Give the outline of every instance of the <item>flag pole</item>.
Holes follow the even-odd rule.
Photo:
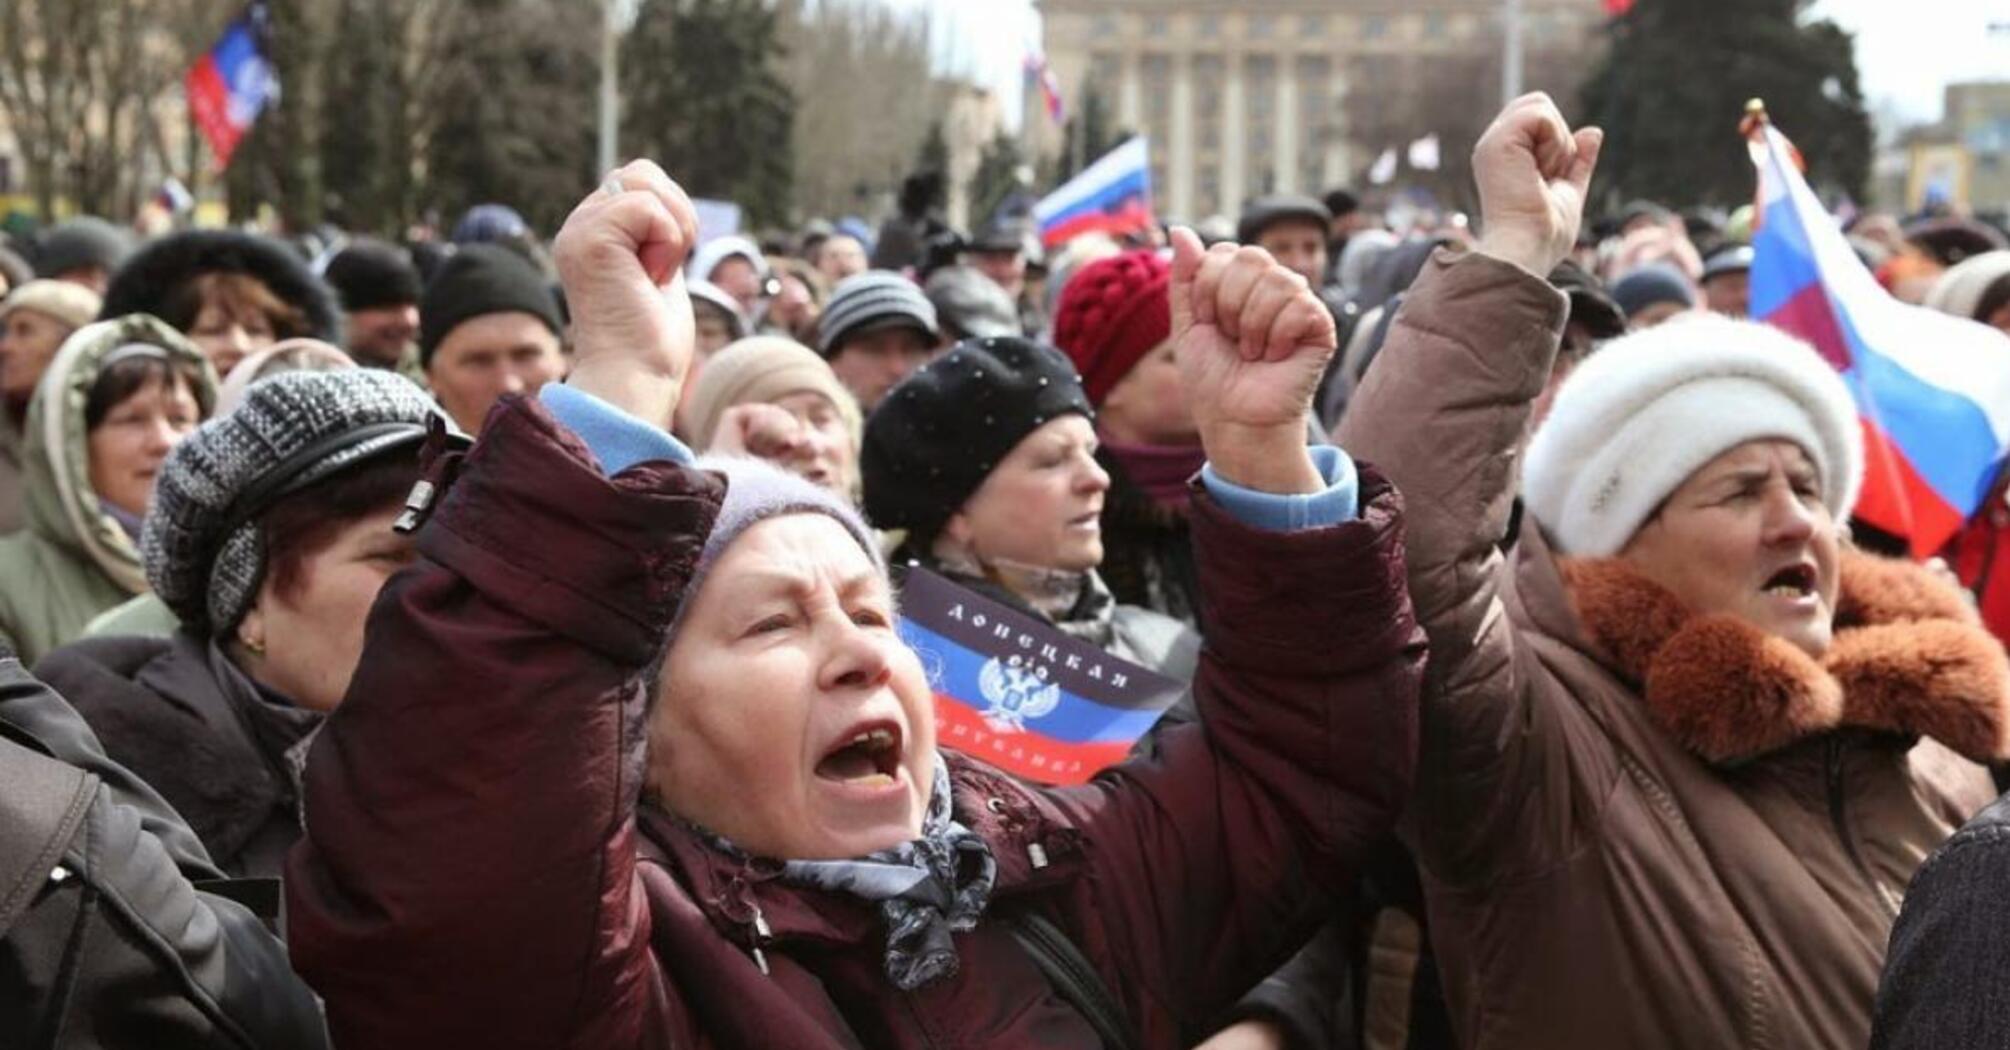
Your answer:
[[[1874,473],[1884,481],[1884,492],[1889,493],[1899,520],[1895,522],[1910,546],[1917,527],[1912,502],[1892,450],[1882,442],[1867,440],[1871,435],[1865,434],[1866,475]],[[1746,103],[1739,127],[1751,146],[1771,152],[1772,144],[1763,133],[1771,121],[1762,98],[1754,97]],[[1863,386],[1860,377],[1844,373],[1843,380],[1852,387],[1852,394],[1862,414],[1868,417],[1868,426],[1882,433],[1884,427],[1877,402]],[[1754,199],[1754,227],[1755,233],[1764,213],[1764,199]],[[1796,149],[1785,160],[1792,162],[1797,169],[1805,171],[1805,162]]]
[[[618,72],[619,34],[617,25],[616,0],[602,0],[603,18],[601,52],[597,170],[601,178],[612,172],[616,165],[619,103],[618,96]]]

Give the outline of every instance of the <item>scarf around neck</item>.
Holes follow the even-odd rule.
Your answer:
[[[987,906],[996,878],[996,865],[987,841],[952,817],[952,792],[946,766],[938,754],[929,804],[920,838],[857,858],[838,860],[785,860],[779,878],[784,884],[851,895],[878,906],[887,934],[883,964],[888,979],[905,992],[956,974],[959,961],[951,934],[973,930]],[[748,855],[723,837],[706,832],[707,841],[734,859],[748,859]]]
[[[1101,445],[1121,469],[1124,479],[1159,506],[1177,511],[1187,505],[1189,482],[1205,463],[1205,451],[1199,444],[1171,446],[1133,444],[1116,441],[1104,436]]]

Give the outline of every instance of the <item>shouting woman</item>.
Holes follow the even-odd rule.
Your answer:
[[[566,384],[504,403],[465,459],[433,462],[445,494],[417,496],[419,564],[393,579],[373,610],[361,666],[308,760],[306,838],[289,860],[292,956],[327,1003],[338,1041],[371,1047],[1179,1047],[1208,1033],[1242,993],[1302,944],[1325,917],[1320,888],[1349,878],[1366,845],[1392,825],[1408,791],[1422,649],[1402,583],[1397,501],[1388,485],[1335,450],[1309,453],[1301,421],[1334,339],[1329,315],[1299,280],[1260,252],[1179,239],[1173,325],[1210,462],[1193,514],[1212,637],[1194,686],[1203,722],[1164,734],[1157,752],[1074,789],[1039,789],[938,747],[929,678],[897,633],[892,590],[870,531],[834,494],[757,463],[698,470],[666,432],[692,350],[689,304],[670,282],[697,232],[690,201],[656,166],[638,161],[574,211],[555,247],[577,326],[577,364]]]

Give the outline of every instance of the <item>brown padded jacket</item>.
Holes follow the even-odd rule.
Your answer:
[[[2010,681],[2003,654],[1955,592],[1912,567],[1846,557],[1835,646],[1820,662],[1727,616],[1697,616],[1619,561],[1573,562],[1553,556],[1538,526],[1526,521],[1512,554],[1501,553],[1533,401],[1545,384],[1564,318],[1565,298],[1536,276],[1498,259],[1440,253],[1425,270],[1340,429],[1346,448],[1378,466],[1406,493],[1411,596],[1431,641],[1416,792],[1404,826],[1422,867],[1434,942],[1461,1042],[1474,1048],[1845,1047],[1865,1045],[1886,938],[1910,875],[1931,849],[1994,795],[1984,769],[1965,758],[2002,756]]]

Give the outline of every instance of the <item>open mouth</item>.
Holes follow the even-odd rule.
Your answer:
[[[1790,598],[1801,598],[1814,595],[1817,584],[1817,575],[1813,566],[1803,563],[1783,568],[1769,577],[1762,588],[1763,592],[1769,595]]]
[[[898,779],[902,755],[902,738],[899,726],[889,721],[857,727],[818,762],[815,772],[818,777],[840,783],[875,786]]]
[[[1074,528],[1086,528],[1099,527],[1100,510],[1095,510],[1068,520],[1067,524]]]

